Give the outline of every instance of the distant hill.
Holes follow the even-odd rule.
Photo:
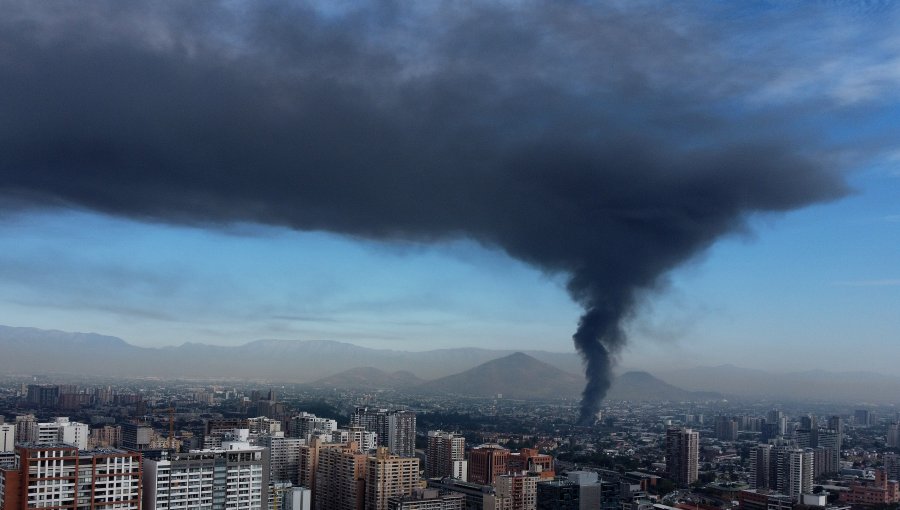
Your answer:
[[[718,399],[722,398],[721,394],[710,392],[694,392],[685,390],[661,380],[646,372],[640,371],[631,371],[623,374],[615,379],[607,395],[607,399],[614,400],[647,401],[684,401]]]
[[[868,372],[841,372],[821,370],[812,370],[782,373],[743,368],[731,365],[710,366],[659,372],[660,376],[681,387],[689,389],[707,389],[711,388],[733,397],[756,398],[768,398],[778,400],[791,400],[866,403],[900,403],[900,377]]]
[[[505,398],[532,399],[561,398],[574,398],[579,397],[584,385],[584,378],[567,373],[524,353],[518,352],[508,356],[487,362],[464,372],[425,383],[418,389],[425,393],[461,394],[469,396],[490,397],[500,394]],[[606,398],[614,400],[649,401],[677,401],[702,400],[722,398],[721,394],[709,392],[691,392],[669,384],[646,372],[633,371],[625,373],[615,378]]]
[[[358,367],[372,367],[389,373],[406,370],[423,379],[432,379],[460,372],[490,360],[510,354],[515,351],[469,348],[443,349],[415,352],[368,348],[342,342],[323,340],[302,341],[280,340],[259,340],[236,346],[219,346],[188,342],[176,347],[146,348],[132,345],[119,338],[89,333],[75,333],[27,328],[0,326],[0,374],[91,374],[99,376],[129,377],[263,379],[305,383]],[[542,351],[528,351],[531,355],[565,371],[580,373],[581,363],[576,353],[557,353]]]
[[[308,383],[309,386],[317,388],[333,388],[338,389],[361,388],[381,389],[416,388],[425,381],[417,377],[409,371],[398,371],[391,373],[372,367],[358,367]]]
[[[510,355],[489,361],[463,372],[428,382],[420,386],[420,391],[427,393],[436,393],[459,394],[470,396],[489,397],[501,394],[506,398],[537,398],[576,397],[580,392],[584,384],[583,378],[564,371],[521,352],[517,352]]]

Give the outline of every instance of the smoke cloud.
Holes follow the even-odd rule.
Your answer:
[[[585,310],[573,338],[585,362],[587,384],[583,394],[582,421],[592,419],[609,385],[611,365],[626,339],[621,324],[633,310],[639,293],[656,288],[661,277],[729,232],[741,229],[750,213],[788,210],[842,195],[846,187],[810,133],[801,135],[786,105],[759,105],[757,95],[770,71],[792,63],[746,49],[732,53],[732,32],[755,30],[753,26],[724,26],[697,13],[649,9],[636,2],[602,7],[558,2],[511,6],[446,3],[382,3],[377,7],[267,3],[114,3],[71,4],[68,9],[31,2],[4,2],[0,33],[0,191],[6,208],[72,206],[138,219],[210,226],[247,221],[382,240],[437,241],[468,237],[550,273],[566,275],[570,294]]]

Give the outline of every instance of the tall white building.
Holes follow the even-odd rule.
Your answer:
[[[364,427],[356,425],[352,425],[346,429],[338,429],[331,433],[331,442],[335,443],[348,444],[351,442],[357,443],[360,452],[368,452],[377,448],[378,444],[376,432],[366,431]]]
[[[221,449],[195,450],[185,453],[155,452],[145,457],[143,462],[144,480],[144,508],[159,510],[188,509],[195,510],[263,510],[267,507],[269,475],[268,452],[264,447],[251,446],[245,441],[224,442]],[[238,437],[246,437],[249,431],[243,431]]]
[[[794,450],[789,453],[787,458],[788,462],[786,476],[787,479],[782,490],[784,494],[789,496],[796,501],[800,500],[801,495],[811,493],[813,481],[814,459],[814,455],[812,451],[806,450]]]
[[[57,417],[51,422],[38,422],[28,419],[24,419],[16,424],[20,429],[18,433],[22,436],[19,440],[22,442],[46,445],[60,443],[65,443],[75,446],[80,449],[87,449],[90,429],[87,424],[69,421],[69,417]]]
[[[337,429],[337,424],[336,420],[318,417],[314,414],[303,412],[289,419],[288,428],[289,436],[304,439],[309,443],[313,435],[325,434],[329,435]]]
[[[9,452],[14,451],[16,439],[16,428],[15,424],[0,424],[0,452]]]

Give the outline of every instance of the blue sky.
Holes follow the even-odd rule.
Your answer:
[[[376,243],[322,233],[308,233],[248,224],[212,229],[141,223],[81,211],[53,210],[9,216],[0,225],[0,324],[112,334],[143,346],[173,345],[188,341],[232,345],[259,338],[340,340],[371,347],[411,350],[460,346],[573,351],[570,338],[580,310],[565,293],[560,276],[546,275],[502,254],[465,241],[433,245]],[[645,368],[727,363],[780,370],[813,367],[893,373],[900,354],[900,228],[898,202],[900,179],[888,166],[862,171],[851,179],[857,193],[839,201],[788,213],[756,217],[750,231],[721,240],[708,252],[672,274],[668,287],[649,297],[629,327],[633,340],[623,354],[623,366]]]
[[[593,266],[591,256],[571,261],[522,242],[537,204],[502,200],[536,196],[567,213],[566,192],[576,210],[586,194],[578,183],[606,185],[603,165],[581,167],[553,182],[538,170],[512,177],[484,161],[507,163],[519,146],[576,147],[577,155],[552,153],[549,162],[578,165],[583,154],[611,161],[599,146],[640,147],[629,163],[651,160],[650,187],[664,197],[673,188],[667,168],[652,167],[672,155],[688,163],[671,165],[691,179],[695,153],[706,151],[739,168],[756,163],[788,188],[802,165],[771,169],[771,161],[791,161],[841,173],[853,190],[844,198],[808,205],[828,195],[787,190],[785,203],[752,194],[779,194],[724,164],[721,171],[750,189],[735,218],[747,214],[747,228],[726,234],[664,277],[661,288],[647,293],[625,324],[630,340],[620,354],[622,367],[652,369],[726,363],[779,370],[817,368],[895,372],[900,353],[900,48],[899,9],[886,2],[751,2],[737,10],[718,2],[577,4],[436,4],[405,9],[348,4],[337,10],[300,2],[267,8],[240,3],[118,5],[99,1],[91,12],[66,12],[27,2],[15,3],[0,24],[0,54],[1,88],[17,89],[0,100],[13,122],[0,127],[0,248],[0,324],[109,334],[146,347],[193,342],[232,345],[263,338],[340,340],[371,347],[413,350],[460,346],[573,351],[572,335],[583,309],[565,292],[567,273],[539,269]],[[782,160],[763,151],[736,160],[731,149],[746,140],[795,158]],[[581,231],[560,224],[558,240],[581,241]],[[422,132],[436,135],[435,147],[419,152]],[[587,206],[621,214],[621,203],[597,204]],[[477,180],[486,167],[485,190],[456,180]],[[556,241],[551,221],[534,228]],[[637,213],[658,214],[655,204],[642,204]],[[409,111],[436,115],[421,124]],[[55,60],[87,63],[61,70]],[[528,187],[535,176],[550,193]],[[631,191],[633,178],[612,181]],[[65,43],[74,33],[84,46]]]

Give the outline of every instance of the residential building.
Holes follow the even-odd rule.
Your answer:
[[[760,444],[750,449],[750,464],[749,483],[751,489],[766,489],[772,486],[770,480],[773,473],[771,465],[771,457],[772,445],[766,444]]]
[[[357,444],[350,444],[334,447],[322,448],[318,449],[318,465],[315,471],[315,489],[313,493],[315,510],[363,510],[365,503],[366,463],[367,455],[359,452]]]
[[[15,450],[16,438],[16,425],[11,423],[9,424],[5,423],[0,425],[0,452],[10,452]]]
[[[465,459],[465,438],[458,434],[437,430],[428,432],[428,440],[426,454],[425,478],[441,478],[449,476],[455,478],[466,480],[467,461]]]
[[[887,431],[886,438],[886,446],[890,448],[896,448],[900,447],[900,422],[894,421],[889,424]]]
[[[666,436],[666,469],[669,476],[679,487],[686,487],[698,479],[699,447],[699,433],[689,428],[674,428],[668,430]]]
[[[537,498],[537,487],[540,477],[535,475],[526,474],[506,474],[498,476],[495,481],[498,510],[536,510]]]
[[[285,438],[283,432],[279,432],[269,435],[260,435],[256,440],[256,445],[269,449],[269,482],[289,482],[294,485],[299,485],[299,475],[300,453],[303,440],[298,438]]]
[[[17,466],[0,470],[0,510],[17,510],[31,508],[70,508],[74,510],[87,510],[97,508],[113,508],[121,510],[140,510],[142,481],[140,454],[117,449],[82,450],[65,443],[48,444],[22,443],[17,448]]]
[[[353,442],[358,445],[360,452],[365,453],[376,449],[378,445],[376,432],[366,431],[364,427],[357,425],[352,425],[345,429],[337,429],[331,433],[331,438],[332,442],[346,444]]]
[[[245,441],[227,442],[221,449],[208,449],[177,453],[161,450],[146,453],[143,461],[144,477],[144,496],[143,501],[145,509],[165,510],[185,509],[196,510],[264,510],[268,497],[268,451],[264,448],[250,445]],[[244,438],[249,433],[245,429]]]
[[[314,414],[303,412],[288,419],[288,436],[304,439],[309,442],[312,436],[318,434],[330,434],[337,429],[337,422],[332,419],[318,417]]]
[[[365,430],[376,433],[378,437],[378,445],[389,448],[391,453],[402,457],[411,457],[415,455],[415,444],[416,414],[411,411],[393,410],[365,407],[357,407],[351,418],[351,425],[363,426]]]
[[[388,500],[393,497],[399,497],[410,496],[418,486],[419,480],[419,459],[414,457],[403,457],[391,454],[387,447],[379,447],[374,456],[367,457],[365,473],[366,510],[388,510]]]

